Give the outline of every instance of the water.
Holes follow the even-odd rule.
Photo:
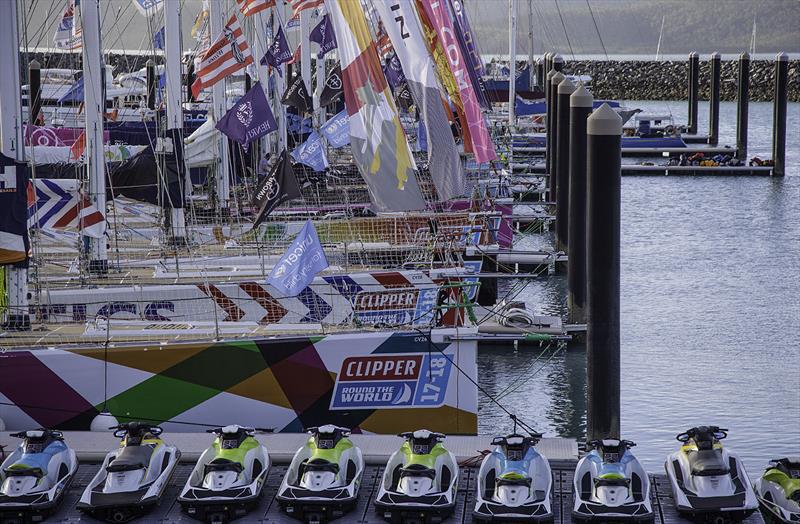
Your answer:
[[[789,106],[788,176],[784,178],[744,177],[672,177],[622,178],[622,309],[621,342],[622,370],[622,434],[640,445],[634,450],[649,471],[663,471],[664,457],[678,445],[673,436],[691,426],[711,423],[731,429],[727,443],[742,456],[751,476],[757,475],[771,457],[800,454],[800,205],[800,147],[797,130],[800,126],[800,103]],[[521,377],[521,384],[500,401],[545,434],[583,438],[585,430],[585,352],[575,349],[536,361],[538,348],[482,348],[479,354],[480,383],[494,396]],[[563,315],[566,310],[566,279],[561,275],[532,282],[520,295],[534,311]],[[752,103],[750,121],[750,156],[771,157],[772,104]],[[509,419],[482,394],[479,407],[479,424],[482,435],[511,430]],[[677,123],[686,123],[686,102],[627,102],[648,112],[673,112]],[[721,144],[735,143],[735,103],[721,104]],[[705,130],[708,108],[702,105],[700,129]]]

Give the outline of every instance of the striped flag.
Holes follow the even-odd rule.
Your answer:
[[[74,179],[37,179],[28,183],[27,193],[28,215],[27,225],[29,229],[78,229],[88,236],[100,238],[104,235],[106,228],[105,216],[91,203],[87,196],[79,191],[79,182]]]
[[[227,23],[222,33],[201,58],[196,72],[197,78],[191,87],[194,98],[198,97],[202,89],[212,86],[229,75],[246,67],[254,62],[249,46],[245,39],[235,13]]]
[[[295,15],[303,11],[308,9],[312,9],[324,4],[324,0],[290,0],[290,4],[293,10],[293,14]]]
[[[349,118],[352,154],[362,176],[368,187],[373,207],[378,211],[404,211],[424,209],[425,201],[415,175],[415,164],[395,106],[382,70],[375,43],[372,38],[360,2],[349,0],[327,0],[326,5],[337,36],[338,50],[341,66],[346,108]]]
[[[244,16],[250,16],[267,9],[276,5],[276,0],[236,0],[238,7]]]

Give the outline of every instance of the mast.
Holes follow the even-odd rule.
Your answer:
[[[268,99],[272,99],[269,87],[269,77],[268,66],[261,63],[261,58],[264,57],[269,47],[270,37],[267,33],[268,17],[264,9],[254,15],[254,57],[255,59],[254,64],[261,87]],[[263,156],[267,149],[264,146],[269,139],[265,137],[259,140],[261,146],[259,155]]]
[[[219,215],[224,215],[229,212],[230,198],[230,165],[228,141],[225,135],[218,133],[218,158],[216,182],[216,210]],[[216,122],[220,121],[227,111],[226,91],[227,79],[215,83],[212,87],[212,103],[213,115]],[[223,0],[211,0],[209,9],[210,29],[212,38],[222,34],[226,21]]]
[[[755,53],[756,49],[756,32],[757,26],[756,22],[756,18],[755,15],[753,19],[752,30],[750,48],[750,54],[752,57]]]
[[[312,13],[310,9],[305,9],[300,13],[301,31],[301,65],[301,73],[304,84],[308,93],[312,93],[311,86],[312,82],[311,59],[311,54],[310,33],[312,29]]]
[[[325,58],[318,55],[316,61],[316,69],[315,73],[316,77],[316,85],[312,97],[314,109],[314,121],[315,127],[322,125],[325,117],[325,109],[319,105],[322,92],[324,88],[325,80]],[[322,16],[317,16],[314,22],[315,25],[322,21]],[[315,11],[319,14],[319,10]]]
[[[6,10],[0,18],[0,70],[9,74],[0,74],[0,148],[3,154],[20,162],[25,161],[21,103],[21,92],[19,74],[19,36],[17,22],[17,0],[12,0],[6,4]],[[9,304],[10,308],[6,316],[4,328],[9,327],[16,329],[30,328],[28,308],[27,264],[6,266],[6,274]]]
[[[533,29],[534,25],[533,6],[532,4],[533,0],[528,0],[528,53],[529,75],[529,85],[532,86],[536,85],[536,69],[534,49],[534,33]]]
[[[83,42],[84,96],[85,118],[85,136],[86,140],[85,157],[90,202],[105,216],[106,214],[106,188],[104,143],[103,139],[105,103],[105,65],[103,60],[100,29],[100,0],[84,0],[80,5]],[[89,273],[104,274],[108,272],[107,239],[84,236],[84,242],[89,255]]]
[[[281,102],[281,98],[286,88],[286,67],[284,63],[279,66],[280,74],[274,75],[274,87],[275,95],[273,99],[274,106],[273,111],[276,117],[278,128],[276,147],[277,146],[275,153],[278,154],[287,148],[287,121],[285,109]],[[275,17],[274,23],[279,27],[283,27],[284,11],[284,6],[283,2],[277,2],[274,7]],[[272,26],[273,38],[277,31],[275,25]]]
[[[517,0],[509,0],[509,87],[508,91],[509,95],[509,126],[513,129],[515,122],[515,95],[516,67],[516,27],[517,5]]]
[[[662,15],[661,27],[660,30],[656,53],[656,60],[658,61],[660,58],[660,53],[664,28],[665,16]]]
[[[171,218],[170,223],[173,242],[177,244],[184,244],[186,240],[186,226],[184,210],[184,196],[190,194],[191,188],[190,179],[187,179],[183,152],[183,117],[181,92],[182,88],[182,71],[181,58],[182,54],[181,37],[181,2],[164,2],[165,28],[165,61],[167,132],[171,140],[182,189],[179,202],[171,202]]]

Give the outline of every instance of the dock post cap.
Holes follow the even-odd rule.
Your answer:
[[[557,93],[560,95],[565,94],[572,94],[576,88],[574,83],[566,76],[558,85]]]
[[[40,69],[41,67],[39,61],[34,58],[34,59],[30,61],[29,66],[30,69]]]
[[[555,71],[551,78],[551,83],[555,83],[557,85],[561,83],[565,78],[565,76],[562,72],[558,71]]]
[[[554,76],[558,73],[554,68],[547,72],[546,79],[552,81],[552,77]]]
[[[582,83],[580,83],[570,97],[570,107],[587,107],[591,108],[593,105],[593,98],[592,94],[588,91]]]
[[[564,62],[564,60],[562,56],[560,54],[556,53],[553,56],[553,61],[556,62]]]
[[[712,60],[721,60],[721,55],[720,53],[715,51],[711,53],[710,58]]]
[[[152,59],[148,59],[145,65],[148,67],[154,66],[155,64],[155,63]]]
[[[604,103],[590,115],[587,120],[587,134],[594,135],[607,135],[620,136],[622,132],[622,118],[606,103]]]
[[[699,58],[699,54],[695,51],[693,51],[689,53],[689,58]]]
[[[750,60],[750,56],[748,52],[746,50],[739,55],[739,60]]]
[[[784,52],[780,52],[776,54],[776,61],[788,61],[788,54]]]

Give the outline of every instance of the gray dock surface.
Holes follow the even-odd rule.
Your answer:
[[[234,522],[245,524],[263,523],[276,524],[287,524],[299,522],[283,514],[274,498],[286,469],[287,465],[276,465],[270,470],[264,491],[258,505],[250,514]],[[176,499],[192,468],[190,464],[180,463],[177,468],[160,505],[150,514],[134,521],[141,523],[190,523],[197,522],[182,513]],[[343,523],[377,524],[385,521],[376,513],[373,503],[383,470],[382,466],[368,465],[365,472],[356,507],[353,511],[335,522]],[[74,523],[78,522],[91,523],[98,522],[79,512],[75,507],[81,493],[100,465],[96,463],[80,465],[76,478],[56,514],[49,518],[46,522]],[[570,524],[573,500],[571,486],[575,462],[554,465],[554,524]],[[473,522],[471,513],[474,506],[477,468],[461,468],[456,508],[454,514],[444,523],[465,524]],[[680,517],[676,512],[667,480],[664,475],[651,475],[655,517],[654,524],[673,524],[691,522]],[[763,524],[762,516],[757,512],[746,520],[743,524]]]

